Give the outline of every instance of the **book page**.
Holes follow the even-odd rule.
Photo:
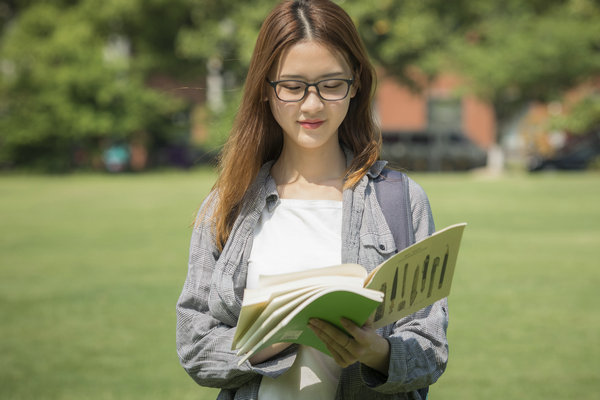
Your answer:
[[[253,307],[244,307],[241,312],[237,327],[234,336],[232,344],[232,350],[240,348],[241,345],[247,342],[250,336],[255,333],[271,314],[275,313],[279,309],[279,313],[285,312],[290,310],[323,286],[312,286],[300,289],[275,297],[267,304],[260,303],[261,308]]]
[[[283,282],[272,286],[268,286],[260,288],[249,289],[245,289],[242,303],[242,307],[247,307],[256,304],[267,304],[274,298],[281,295],[292,292],[299,289],[318,286],[342,284],[346,285],[362,287],[366,273],[362,277],[350,276],[315,276],[291,282]]]
[[[321,289],[297,307],[284,318],[272,329],[262,337],[240,361],[240,365],[256,352],[272,344],[280,342],[292,342],[311,346],[329,355],[329,353],[325,345],[308,326],[308,319],[313,318],[318,318],[329,322],[343,329],[340,323],[340,318],[347,318],[360,325],[364,324],[380,302],[382,297],[380,292],[363,288],[345,288],[335,287]]]
[[[378,267],[367,279],[366,287],[381,291],[384,295],[384,299],[376,311],[374,326],[378,328],[394,322],[421,309],[449,295],[454,271],[463,231],[467,224],[463,223],[450,226],[407,248],[389,259]]]
[[[300,282],[303,280],[316,277],[323,277],[327,276],[340,277],[344,276],[360,278],[364,281],[367,274],[366,270],[358,264],[343,264],[339,265],[336,265],[288,273],[271,275],[259,275],[259,287],[260,289],[277,285],[289,282]]]
[[[239,341],[236,346],[239,350],[238,355],[246,352],[252,348],[257,343],[283,319],[289,314],[298,306],[324,288],[322,287],[311,290],[305,293],[289,302],[278,307],[274,307],[261,313],[255,324],[253,324]]]
[[[232,349],[237,348],[239,340],[247,333],[266,307],[273,303],[274,299],[279,298],[277,305],[281,307],[286,300],[290,301],[304,292],[325,286],[340,285],[362,287],[367,273],[363,267],[357,264],[342,264],[303,271],[269,276],[260,276],[259,281],[260,288],[252,289],[245,289],[240,314],[232,343]]]

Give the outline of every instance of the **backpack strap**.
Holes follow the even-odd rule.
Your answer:
[[[398,251],[402,250],[415,242],[410,201],[408,179],[406,175],[398,171],[384,168],[381,173],[374,181],[374,186],[378,202],[379,202],[387,224],[390,229]],[[428,399],[428,387],[417,390],[422,400]]]
[[[374,181],[375,192],[386,221],[391,231],[396,246],[399,251],[411,245],[414,241],[414,233],[412,223],[412,217],[409,193],[408,188],[408,179],[406,175],[398,171],[384,168],[381,173]]]

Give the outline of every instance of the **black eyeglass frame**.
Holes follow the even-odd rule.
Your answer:
[[[351,87],[354,82],[354,79],[334,78],[330,78],[321,80],[314,83],[309,83],[304,81],[298,80],[294,80],[290,79],[275,81],[270,81],[267,77],[266,79],[267,83],[272,87],[274,91],[276,96],[280,101],[290,103],[299,102],[305,99],[308,93],[308,89],[312,86],[314,86],[316,90],[317,94],[321,100],[326,101],[340,101],[344,99],[348,96]],[[333,100],[325,99],[321,94],[318,85],[321,83],[327,81],[344,81],[347,85],[347,89],[346,94],[342,97],[338,99]],[[297,82],[306,85],[305,87],[303,96],[297,100],[284,100],[280,98],[277,92],[276,88],[278,84],[284,82]]]

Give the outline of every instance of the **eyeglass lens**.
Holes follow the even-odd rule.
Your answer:
[[[305,82],[292,80],[281,81],[276,84],[276,93],[279,99],[283,101],[300,101],[306,96],[309,86],[316,86],[318,94],[322,99],[330,101],[340,100],[346,97],[349,91],[350,82],[342,79],[331,79],[329,80],[321,81],[314,84],[309,84]]]

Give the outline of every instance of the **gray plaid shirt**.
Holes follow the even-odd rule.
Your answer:
[[[245,198],[244,206],[233,227],[230,237],[221,253],[215,247],[214,235],[209,223],[197,223],[192,234],[187,277],[177,305],[177,350],[181,363],[189,375],[200,385],[221,388],[218,399],[256,399],[262,376],[278,377],[294,363],[297,351],[295,344],[273,358],[258,365],[252,365],[247,361],[238,367],[238,358],[230,347],[241,307],[254,228],[264,207],[273,207],[278,200],[276,185],[269,173],[272,163],[263,166]],[[359,362],[342,370],[335,399],[421,399],[415,390],[433,384],[445,370],[448,354],[446,332],[448,321],[447,299],[443,299],[393,324],[380,329],[379,333],[390,342],[390,363],[387,377]],[[395,253],[395,243],[376,198],[372,179],[378,176],[386,163],[381,161],[376,163],[354,189],[346,189],[343,194],[342,259],[343,263],[358,263],[370,270]],[[418,240],[434,233],[434,225],[428,199],[421,187],[409,178],[409,190],[414,232],[411,239]]]

